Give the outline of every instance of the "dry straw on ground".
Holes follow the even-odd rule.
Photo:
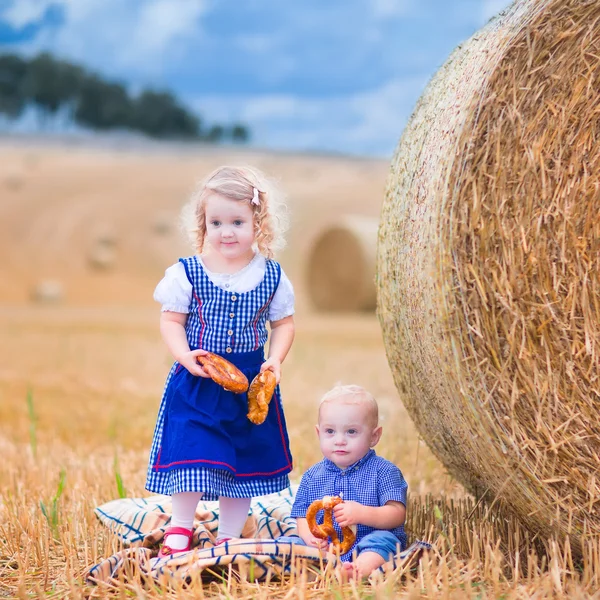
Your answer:
[[[376,290],[374,282],[378,220],[360,215],[348,215],[336,220],[335,224],[324,227],[310,250],[307,265],[308,274],[307,287],[314,306],[319,309],[333,311],[374,311],[376,304]]]
[[[600,341],[600,191],[599,148],[600,2],[584,0],[519,0],[454,53],[429,85],[407,127],[394,158],[379,233],[378,269],[379,309],[388,357],[401,396],[424,438],[452,473],[478,495],[505,499],[517,516],[543,540],[568,534],[574,554],[584,553],[600,536],[600,429],[598,416]]]

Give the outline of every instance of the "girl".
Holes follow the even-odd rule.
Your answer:
[[[149,491],[172,496],[172,519],[159,556],[190,550],[196,506],[199,500],[219,500],[220,513],[217,543],[240,536],[252,497],[282,490],[289,485],[288,474],[293,467],[280,394],[277,386],[265,423],[256,426],[247,419],[247,395],[228,392],[210,379],[196,360],[208,351],[220,354],[239,368],[250,381],[260,372],[270,369],[279,383],[282,363],[290,348],[294,337],[294,295],[292,286],[278,263],[271,258],[274,250],[282,246],[285,223],[283,205],[274,189],[259,171],[248,168],[220,167],[201,183],[184,213],[191,222],[190,233],[195,242],[197,255],[180,260],[168,269],[155,291],[154,298],[162,304],[160,327],[162,336],[175,361],[167,378],[152,444],[146,486]],[[268,337],[267,320],[271,330],[268,358],[264,358],[264,346]]]

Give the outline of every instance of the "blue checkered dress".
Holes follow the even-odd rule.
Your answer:
[[[354,464],[345,469],[341,469],[328,459],[324,459],[307,470],[303,476],[299,486],[291,513],[292,517],[306,518],[307,510],[311,503],[326,496],[340,496],[346,501],[355,501],[367,506],[377,507],[383,506],[389,501],[397,501],[407,505],[407,484],[399,468],[389,461],[377,455],[372,448],[366,455]],[[353,549],[360,540],[371,533],[377,531],[375,528],[359,524],[357,528],[356,541],[352,548],[343,556],[341,560],[351,560]],[[397,537],[402,550],[406,548],[407,539],[404,526],[393,528],[390,532]],[[317,522],[322,525],[323,515],[321,510],[317,516]],[[335,521],[334,526],[341,540],[341,530]]]
[[[146,487],[151,492],[170,495],[186,491],[202,491],[204,500],[216,500],[219,496],[236,497],[254,497],[279,491],[289,486],[288,474],[293,467],[280,393],[277,386],[265,423],[256,426],[247,419],[247,395],[228,392],[209,379],[193,376],[176,362],[167,377],[151,448]],[[221,355],[236,365],[251,380],[258,374],[264,358],[264,345],[269,337],[266,325],[268,310],[280,280],[281,268],[277,262],[267,259],[264,279],[255,289],[244,293],[232,293],[218,287],[210,281],[196,256],[181,259],[193,289],[186,329],[187,338],[191,349],[204,349]]]

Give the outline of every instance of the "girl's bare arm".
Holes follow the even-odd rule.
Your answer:
[[[272,370],[276,377],[278,384],[281,376],[281,364],[287,355],[294,339],[295,333],[295,328],[293,316],[289,316],[282,319],[270,322],[271,330],[268,359],[262,364],[261,371],[268,369]]]
[[[160,331],[163,339],[168,349],[176,361],[186,368],[193,375],[204,377],[209,377],[197,362],[196,357],[207,352],[203,350],[199,350],[191,351],[188,342],[185,330],[188,314],[168,311],[162,311],[160,319]]]

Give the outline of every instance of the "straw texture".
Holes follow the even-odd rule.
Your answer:
[[[403,135],[393,160],[379,229],[377,269],[378,310],[388,356],[398,391],[425,440],[447,467],[471,491],[492,501],[499,498],[541,539],[568,536],[575,553],[600,533],[600,368],[600,178],[598,137],[600,133],[600,2],[584,0],[519,0],[454,52],[425,90]]]

